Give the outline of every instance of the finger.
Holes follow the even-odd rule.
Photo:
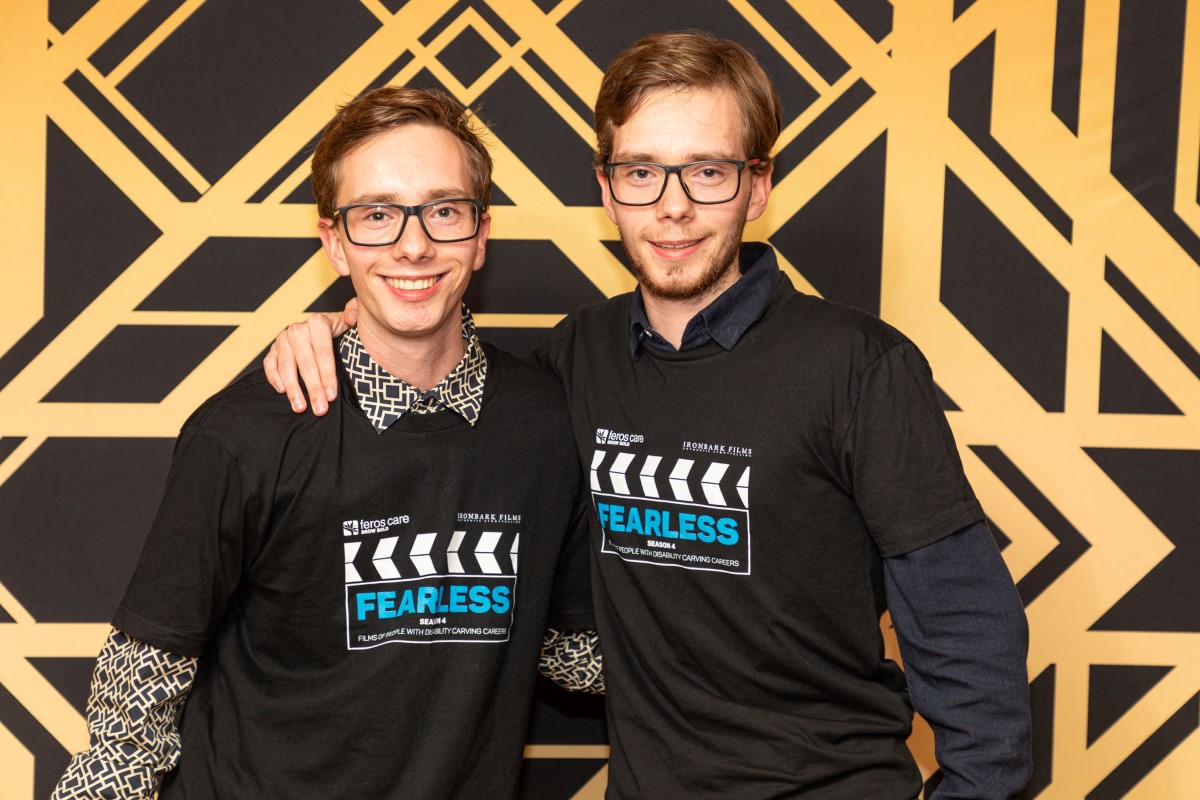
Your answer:
[[[292,340],[292,330],[299,324],[293,324],[286,327],[277,337],[272,349],[276,356],[275,364],[278,383],[276,389],[281,386],[288,397],[293,410],[298,413],[304,411],[307,406],[302,389],[299,384]]]
[[[321,376],[321,372],[314,354],[314,347],[313,343],[316,338],[329,338],[328,333],[313,335],[313,328],[319,329],[325,321],[322,315],[316,314],[308,318],[305,322],[293,324],[289,329],[289,339],[299,378],[307,392],[313,413],[319,416],[324,414],[328,409],[328,402]]]
[[[344,311],[343,318],[347,326],[353,326],[357,324],[358,318],[358,301],[357,297],[352,297],[347,303]]]
[[[335,332],[330,326],[337,315],[315,315],[309,319],[309,329],[314,358],[319,374],[320,384],[327,400],[331,402],[336,398],[338,387],[338,372],[333,344]],[[314,386],[306,381],[306,385],[309,386],[311,396]]]
[[[278,361],[278,346],[277,341],[273,341],[272,345],[266,354],[263,359],[262,365],[268,381],[275,391],[282,394],[285,390],[277,365]]]
[[[333,337],[338,336],[350,327],[353,327],[354,322],[347,319],[344,313],[331,312],[323,315],[329,327],[329,331]]]

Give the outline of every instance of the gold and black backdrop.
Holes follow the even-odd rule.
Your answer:
[[[616,234],[602,213],[590,167],[591,111],[603,68],[620,49],[646,33],[695,27],[740,40],[756,52],[778,84],[786,113],[769,213],[748,228],[748,238],[771,241],[798,288],[873,311],[912,336],[929,358],[969,476],[982,499],[1030,617],[1035,770],[1026,798],[1193,798],[1200,779],[1200,214],[1200,2],[1193,0],[506,0],[15,0],[5,3],[0,33],[0,179],[4,188],[0,297],[0,797],[45,798],[71,752],[87,746],[83,712],[90,671],[156,506],[175,434],[193,407],[253,365],[281,326],[314,310],[339,308],[349,293],[320,253],[308,180],[309,150],[336,104],[382,82],[440,87],[484,109],[497,161],[490,257],[467,297],[487,338],[526,353],[566,311],[633,287]],[[601,798],[606,773],[602,705],[542,687],[526,754],[525,798]],[[919,720],[911,743],[925,774],[937,781],[929,730]]]

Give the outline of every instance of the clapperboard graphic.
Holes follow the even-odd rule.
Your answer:
[[[347,638],[348,649],[367,649],[391,643],[474,642],[503,642],[509,639],[515,596],[520,533],[512,525],[461,526],[452,532],[397,533],[394,526],[377,535],[364,535],[344,541]],[[343,524],[343,535],[351,536],[349,522]]]
[[[603,535],[600,552],[614,554],[627,561],[738,574],[750,574],[749,458],[720,456],[672,457],[599,447],[593,453],[590,470],[590,488]]]

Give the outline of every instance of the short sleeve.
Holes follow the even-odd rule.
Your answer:
[[[244,484],[236,461],[221,444],[200,429],[186,429],[178,441],[160,507],[148,535],[131,582],[113,620],[113,626],[133,637],[169,652],[192,657],[200,656],[237,590],[243,566],[251,560]]]
[[[982,510],[964,474],[953,436],[936,396],[931,372],[924,357],[910,341],[892,347],[863,370],[859,377],[852,418],[841,450],[841,462],[859,510],[883,558],[899,555],[938,540],[983,518]]]
[[[587,495],[581,486],[576,498],[570,521],[570,527],[564,538],[556,569],[548,623],[548,627],[569,631],[575,631],[595,627],[591,589]]]

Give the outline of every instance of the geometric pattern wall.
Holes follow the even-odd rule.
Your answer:
[[[338,103],[382,82],[442,87],[467,103],[482,103],[497,165],[489,259],[467,295],[484,338],[526,354],[568,310],[632,288],[616,233],[603,214],[590,168],[591,110],[605,64],[644,33],[698,27],[744,42],[763,60],[781,92],[786,118],[768,213],[748,227],[747,238],[770,241],[799,289],[872,310],[911,336],[929,358],[970,479],[983,502],[1030,616],[1036,764],[1025,798],[1190,798],[1200,783],[1200,165],[1200,3],[1195,0],[473,0],[47,0],[7,4],[0,39],[0,171],[5,188],[0,277],[0,797],[47,797],[70,752],[87,747],[83,710],[91,668],[154,511],[177,429],[202,400],[257,363],[278,329],[314,310],[339,309],[350,292],[321,254],[307,181],[310,146]],[[600,798],[605,780],[602,704],[543,687],[529,741],[523,798]],[[911,744],[931,784],[938,780],[928,728],[918,724]]]

